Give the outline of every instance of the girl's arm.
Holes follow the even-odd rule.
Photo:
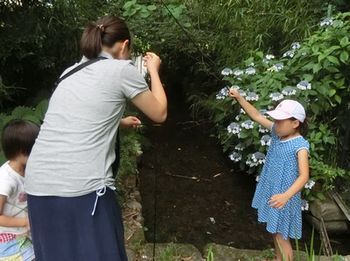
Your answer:
[[[0,226],[7,227],[29,227],[29,223],[28,218],[20,218],[7,216],[2,214],[4,206],[7,200],[7,196],[1,195],[0,196]]]
[[[239,93],[238,89],[231,88],[229,92],[230,97],[235,98],[240,105],[252,120],[258,123],[267,129],[271,130],[272,128],[273,122],[264,117],[256,108],[242,97]]]
[[[272,196],[269,202],[270,206],[275,208],[279,208],[279,209],[283,208],[287,201],[291,198],[297,193],[302,190],[305,185],[309,179],[309,170],[308,151],[305,149],[301,149],[303,150],[298,151],[297,155],[299,174],[298,178],[296,180],[289,189],[285,192],[281,194],[277,194]]]

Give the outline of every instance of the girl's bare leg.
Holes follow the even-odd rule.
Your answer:
[[[273,234],[273,239],[274,241],[277,261],[292,261],[293,259],[293,251],[291,243],[289,239],[285,240],[281,234],[277,233],[278,234]]]

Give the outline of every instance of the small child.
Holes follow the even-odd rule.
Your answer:
[[[260,176],[252,203],[252,207],[257,209],[259,222],[266,223],[266,228],[268,232],[272,234],[275,246],[276,260],[284,260],[289,261],[293,260],[293,251],[289,238],[300,239],[302,231],[302,221],[301,208],[302,204],[300,192],[309,179],[309,165],[308,161],[309,147],[308,141],[301,136],[306,134],[307,128],[305,111],[303,107],[299,102],[292,100],[284,100],[272,111],[266,113],[274,119],[274,123],[266,118],[252,105],[243,98],[237,89],[230,88],[229,96],[235,98],[240,105],[251,119],[271,131],[271,144],[267,153],[266,160]]]
[[[39,128],[36,124],[22,120],[15,120],[6,124],[2,132],[2,149],[8,161],[0,167],[0,260],[7,260],[30,261],[35,259],[34,254],[33,246],[29,237],[29,231],[30,227],[27,212],[27,199],[24,190],[24,173],[27,160],[36,138],[39,132]]]

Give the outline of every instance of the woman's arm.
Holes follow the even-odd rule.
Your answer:
[[[142,92],[132,99],[132,102],[144,113],[152,120],[160,123],[165,121],[167,117],[167,100],[165,92],[159,76],[160,58],[156,54],[148,52],[144,59],[146,63],[147,67],[151,80],[151,90],[149,91]]]
[[[264,117],[256,108],[242,97],[239,93],[238,89],[231,88],[229,92],[229,96],[236,99],[237,101],[244,110],[252,120],[260,124],[267,129],[271,130],[272,128],[273,122]]]
[[[125,128],[135,128],[141,125],[141,121],[138,118],[134,116],[129,116],[122,118],[120,122],[120,127]]]
[[[7,196],[1,195],[0,196],[0,226],[7,227],[29,227],[29,223],[28,218],[20,218],[7,216],[2,214],[3,213],[3,209],[7,200]]]
[[[298,178],[296,180],[289,189],[285,192],[281,194],[277,194],[272,196],[269,202],[270,206],[275,208],[279,208],[279,209],[283,208],[287,201],[291,198],[297,193],[302,190],[305,185],[309,179],[309,170],[308,151],[305,149],[301,149],[303,150],[298,151],[297,155],[299,174]]]

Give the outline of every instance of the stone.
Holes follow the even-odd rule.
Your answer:
[[[157,243],[155,250],[155,260],[174,260],[199,261],[203,261],[202,255],[198,249],[192,245],[188,244],[166,243]],[[153,261],[153,244],[149,243],[145,245],[143,250],[140,254],[142,261]],[[220,260],[219,258],[214,260]]]
[[[203,251],[204,255],[206,258],[210,249],[212,251],[214,260],[228,260],[232,261],[255,260],[261,260],[262,256],[261,255],[263,252],[259,250],[237,249],[233,247],[216,244],[212,243],[205,246]]]
[[[311,202],[310,205],[310,211],[315,218],[319,219],[322,217],[325,222],[328,221],[346,221],[347,219],[346,217],[336,203],[331,199],[327,197],[325,200],[316,200]]]

